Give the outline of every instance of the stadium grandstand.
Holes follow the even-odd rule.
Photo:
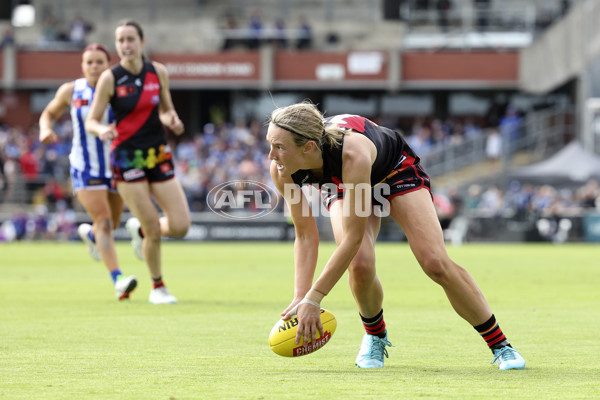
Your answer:
[[[357,113],[403,133],[433,179],[434,199],[450,242],[503,240],[600,241],[600,169],[571,168],[569,164],[586,159],[589,166],[600,158],[600,83],[600,3],[592,0],[277,0],[29,0],[3,1],[0,12],[1,49],[0,56],[0,211],[0,239],[76,238],[76,224],[87,218],[71,194],[67,160],[72,134],[68,114],[56,125],[62,142],[45,147],[38,142],[38,117],[61,83],[80,77],[80,52],[87,43],[100,42],[115,54],[114,28],[123,17],[138,20],[145,29],[147,57],[165,64],[169,72],[173,102],[187,129],[182,137],[169,136],[176,160],[176,172],[184,187],[194,218],[188,240],[228,240],[243,239],[288,240],[292,234],[281,203],[265,218],[239,220],[223,218],[211,211],[209,194],[217,185],[238,180],[269,184],[265,120],[273,108],[309,98],[328,114]],[[383,223],[380,240],[403,240]],[[551,156],[562,162],[554,168],[540,168]],[[259,211],[249,202],[240,215],[250,216]],[[332,238],[328,223],[319,225],[325,237]],[[114,236],[127,237],[123,227]]]

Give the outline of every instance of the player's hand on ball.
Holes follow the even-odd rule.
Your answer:
[[[305,343],[311,342],[314,343],[317,337],[317,330],[322,337],[323,335],[323,327],[320,316],[320,308],[311,304],[305,303],[299,305],[297,310],[298,320],[298,327],[295,340],[295,344],[299,344],[303,335],[305,339]]]
[[[281,314],[283,320],[286,321],[293,317],[297,312],[297,306],[303,298],[301,297],[295,297],[293,300]]]
[[[297,357],[309,354],[321,348],[329,342],[336,329],[337,325],[336,319],[332,313],[324,309],[320,309],[319,312],[323,333],[315,340],[309,343],[308,337],[301,339],[301,343],[295,343],[299,324],[298,317],[294,311],[294,316],[287,320],[280,319],[274,325],[269,334],[269,344],[273,352],[281,356],[290,357]]]

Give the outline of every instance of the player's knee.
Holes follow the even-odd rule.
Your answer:
[[[350,264],[349,269],[349,277],[351,285],[359,285],[371,282],[375,275],[375,264],[373,259],[369,257],[361,257],[357,255]]]
[[[160,242],[161,238],[161,232],[160,225],[157,220],[156,223],[149,224],[145,225],[142,225],[142,229],[144,236],[145,239],[151,241],[155,241]]]
[[[189,224],[185,225],[176,226],[171,228],[171,236],[175,238],[183,238],[187,233],[189,229]]]
[[[187,233],[189,229],[190,225],[190,218],[179,218],[177,219],[173,219],[169,220],[169,236],[176,238],[183,238]]]
[[[111,233],[112,229],[112,225],[110,219],[111,218],[101,218],[94,222],[97,235],[99,233],[106,235],[108,235]]]
[[[100,229],[102,229],[102,231],[108,234],[112,231],[112,224],[109,218],[106,218],[102,220],[100,224]]]
[[[447,258],[437,254],[433,253],[428,254],[423,256],[418,259],[421,266],[424,272],[434,281],[439,284],[443,284],[447,279],[451,266],[451,262]]]

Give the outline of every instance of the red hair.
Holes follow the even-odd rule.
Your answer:
[[[106,55],[109,62],[110,60],[110,55],[107,49],[102,45],[98,43],[93,43],[88,45],[84,48],[83,53],[84,53],[87,51],[98,50],[104,52]]]

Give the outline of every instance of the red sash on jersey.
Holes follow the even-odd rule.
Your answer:
[[[152,97],[160,95],[160,81],[156,73],[146,72],[143,86],[141,89],[141,93],[135,108],[124,118],[117,124],[117,136],[112,142],[111,147],[111,151],[134,135],[145,123],[156,106],[150,107],[147,105],[152,103]]]

